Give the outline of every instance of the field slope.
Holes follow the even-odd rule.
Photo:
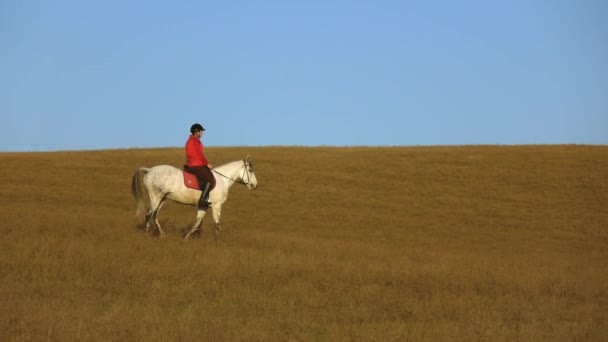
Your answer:
[[[180,238],[194,218],[195,208],[169,203],[160,211],[160,220],[168,236],[164,240],[140,230],[129,188],[132,174],[140,166],[184,163],[180,148],[34,153],[0,153],[0,340],[98,340],[102,341],[235,340],[608,340],[608,146],[553,146],[369,147],[304,147],[208,148],[208,157],[217,165],[252,155],[259,184],[257,192],[235,184],[222,213],[223,243],[214,243],[210,214],[205,218],[203,234],[188,242]]]

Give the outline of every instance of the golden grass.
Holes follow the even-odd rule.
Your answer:
[[[459,147],[330,148],[280,147],[236,148],[208,148],[208,155],[215,165],[252,155],[260,188],[255,193],[235,184],[223,209],[223,244],[214,243],[210,215],[206,216],[202,238],[182,242],[182,233],[194,220],[195,208],[169,203],[160,211],[160,221],[169,236],[163,240],[137,229],[135,205],[130,193],[130,177],[137,167],[161,164],[182,165],[183,159],[181,148],[39,153],[0,153],[0,341],[44,340],[126,340],[149,341],[186,340],[522,340],[608,340],[608,148],[604,146],[467,146]]]

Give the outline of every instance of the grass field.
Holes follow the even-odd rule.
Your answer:
[[[491,146],[360,148],[304,147],[208,148],[207,154],[215,166],[251,155],[259,184],[257,192],[234,184],[222,212],[223,243],[214,242],[211,215],[205,217],[203,233],[197,239],[182,241],[182,233],[194,220],[195,208],[169,203],[160,211],[160,221],[168,236],[162,240],[137,228],[143,218],[134,218],[135,203],[130,194],[131,175],[140,166],[183,163],[182,148],[33,153],[0,153],[0,341],[100,341],[365,340],[608,341],[608,146],[555,146]]]

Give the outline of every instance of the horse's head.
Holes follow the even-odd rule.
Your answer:
[[[244,165],[244,170],[242,180],[248,187],[251,191],[256,189],[258,184],[257,179],[255,175],[254,168],[253,164],[250,159],[250,158],[249,154],[244,161],[243,159]]]

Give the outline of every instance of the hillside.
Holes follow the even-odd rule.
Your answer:
[[[557,146],[362,147],[261,147],[207,148],[207,155],[215,166],[251,155],[259,185],[255,192],[234,184],[222,212],[223,242],[214,242],[211,215],[205,216],[203,233],[197,239],[182,241],[183,232],[194,220],[195,208],[168,203],[160,210],[160,221],[168,235],[163,240],[138,228],[144,218],[134,218],[135,204],[130,192],[131,175],[138,167],[165,164],[181,166],[184,152],[179,148],[37,153],[0,153],[0,307],[0,340],[138,340],[143,341],[202,340],[608,340],[608,146]]]

